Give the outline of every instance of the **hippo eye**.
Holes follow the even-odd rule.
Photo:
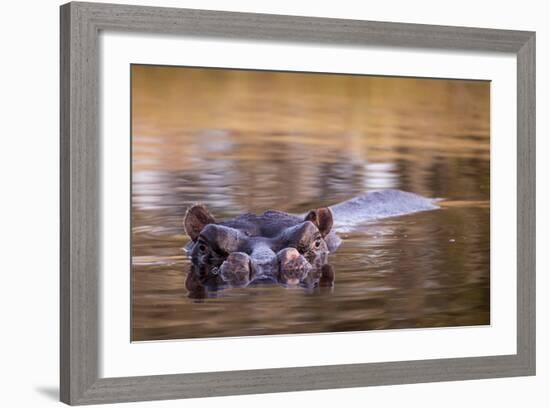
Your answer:
[[[205,244],[201,243],[200,243],[198,247],[200,252],[204,253],[205,251],[206,253],[207,248]]]
[[[321,245],[321,240],[319,239],[317,239],[314,243],[315,248],[319,248]]]

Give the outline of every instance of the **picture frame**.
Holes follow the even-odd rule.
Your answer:
[[[60,401],[73,405],[293,391],[535,375],[535,36],[534,32],[289,16],[106,4],[71,2],[60,8],[61,31],[60,184],[61,245],[60,250]],[[319,366],[131,377],[103,378],[99,376],[99,293],[100,245],[99,211],[101,150],[99,144],[99,34],[102,30],[174,35],[357,46],[375,45],[397,47],[515,53],[517,61],[517,354],[510,355]]]

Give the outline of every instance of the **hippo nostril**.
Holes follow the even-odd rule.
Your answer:
[[[277,258],[279,262],[283,265],[291,263],[300,259],[301,255],[295,248],[285,248],[277,253]]]
[[[277,255],[279,262],[280,272],[279,276],[280,282],[289,285],[297,285],[306,278],[309,272],[313,268],[309,261],[294,248],[285,248],[278,253]]]
[[[281,255],[284,259],[289,260],[294,260],[300,257],[301,256],[298,250],[294,248],[287,248],[283,250]]]
[[[233,285],[245,285],[249,283],[251,275],[250,259],[248,255],[244,253],[237,253],[231,253],[222,264],[218,272],[224,281]]]

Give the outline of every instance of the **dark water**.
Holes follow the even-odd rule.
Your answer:
[[[489,324],[489,232],[489,83],[479,82],[247,72],[134,66],[133,72],[132,317],[132,340],[142,340],[451,326]],[[191,265],[181,249],[188,242],[181,225],[187,206],[202,201],[218,219],[272,208],[294,212],[330,205],[373,189],[396,188],[442,199],[442,209],[362,224],[351,230],[340,232],[344,243],[329,260],[337,275],[333,288],[291,289],[275,286],[250,287],[206,293],[204,300],[191,298],[184,285]]]

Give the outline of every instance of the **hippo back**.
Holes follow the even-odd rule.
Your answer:
[[[368,221],[391,217],[406,215],[422,211],[434,210],[440,208],[435,203],[436,200],[423,197],[416,194],[397,190],[381,190],[370,192],[330,207],[333,214],[334,228],[337,231],[346,231],[359,224]]]

